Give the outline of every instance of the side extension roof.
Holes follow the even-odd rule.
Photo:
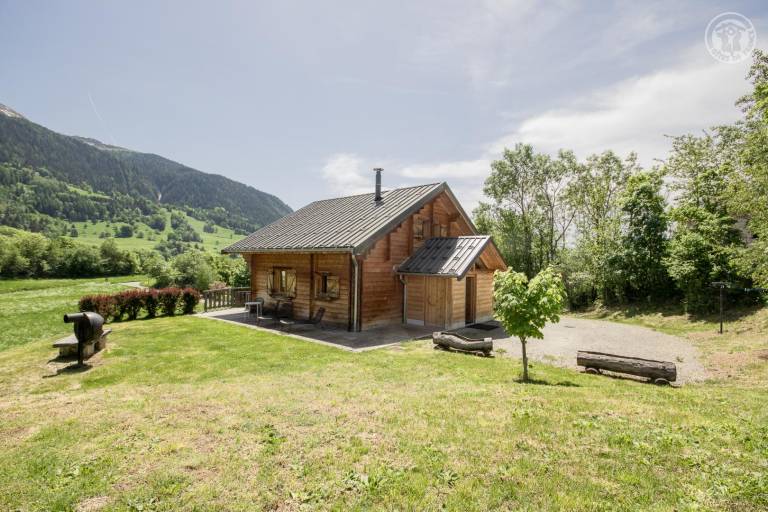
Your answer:
[[[490,236],[461,236],[459,237],[439,237],[428,239],[404,262],[400,265],[397,271],[401,274],[408,274],[453,277],[461,279],[467,273],[491,240]]]

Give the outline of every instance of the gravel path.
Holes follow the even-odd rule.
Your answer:
[[[597,351],[644,358],[671,361],[677,365],[678,373],[678,383],[700,381],[707,378],[706,371],[700,361],[697,349],[684,339],[655,331],[647,328],[606,321],[580,319],[569,317],[561,317],[559,324],[549,324],[544,329],[544,340],[531,340],[528,344],[529,358],[564,367],[576,368],[576,354],[578,350]],[[520,341],[516,338],[508,338],[502,328],[491,331],[485,331],[473,329],[464,329],[460,331],[468,336],[480,338],[490,336],[494,337],[494,349],[504,348],[511,357],[521,358]]]

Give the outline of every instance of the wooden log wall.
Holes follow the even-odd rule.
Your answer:
[[[268,276],[275,267],[292,268],[296,273],[296,296],[293,300],[294,316],[299,319],[309,319],[319,307],[326,307],[324,322],[346,327],[349,321],[350,267],[350,255],[345,253],[303,253],[299,254],[289,253],[267,253],[263,254],[254,254],[250,257],[252,297],[262,297],[267,305],[273,305],[276,299],[270,296],[268,288]],[[314,272],[328,272],[339,277],[339,299],[323,300],[316,298],[312,292]]]

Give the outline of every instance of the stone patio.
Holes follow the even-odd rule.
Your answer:
[[[350,332],[344,329],[329,326],[323,329],[308,325],[296,325],[285,331],[280,329],[278,325],[270,324],[255,325],[255,321],[246,314],[242,308],[231,308],[201,313],[197,316],[233,323],[255,329],[293,337],[295,338],[357,352],[390,346],[402,342],[422,338],[430,338],[434,329],[428,327],[409,325],[397,325],[380,327],[360,332]]]

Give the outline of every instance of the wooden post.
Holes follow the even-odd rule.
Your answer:
[[[719,332],[722,336],[723,332],[723,292],[724,288],[725,287],[721,286],[719,292],[719,315],[720,325]]]

